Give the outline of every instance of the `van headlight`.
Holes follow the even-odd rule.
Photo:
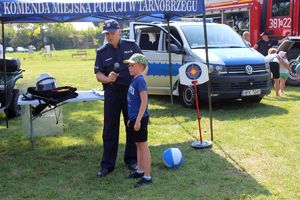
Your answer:
[[[219,75],[226,74],[227,72],[226,66],[222,65],[218,65],[210,64],[209,67],[208,72],[209,70],[209,74]]]

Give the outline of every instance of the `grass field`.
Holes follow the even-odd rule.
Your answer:
[[[169,97],[151,96],[149,100],[149,108],[151,115],[151,122],[149,126],[149,143],[152,156],[152,174],[154,183],[150,186],[137,189],[132,188],[133,181],[124,179],[128,172],[123,161],[123,156],[125,139],[124,126],[121,127],[119,153],[116,169],[107,177],[103,179],[96,178],[96,174],[102,154],[103,102],[73,103],[64,105],[62,109],[63,123],[63,134],[35,137],[36,145],[32,150],[24,120],[27,115],[9,121],[9,129],[6,128],[4,114],[0,112],[0,200],[13,199],[99,199],[173,199],[300,199],[300,87],[287,87],[287,96],[279,99],[275,98],[274,91],[259,104],[245,104],[239,101],[223,104],[213,105],[213,120],[214,142],[212,149],[202,150],[195,150],[190,147],[191,143],[198,139],[197,119],[195,110],[183,108],[175,98],[173,107],[170,103]],[[56,78],[58,86],[69,85],[76,87],[80,90],[88,90],[94,88],[101,88],[100,84],[96,82],[93,70],[95,51],[91,49],[87,58],[83,57],[72,58],[71,54],[76,50],[54,52],[52,58],[44,57],[38,53],[32,55],[15,53],[7,56],[20,58],[24,72],[24,78],[18,81],[17,87],[24,91],[30,86],[34,86],[37,76],[46,71]],[[179,147],[184,155],[185,163],[180,168],[173,170],[167,169],[162,162],[161,155],[164,150],[170,147]],[[209,117],[208,108],[203,105],[201,111],[202,117],[201,124],[203,128],[204,139],[210,140]],[[42,132],[37,135],[42,135],[43,127],[39,127]]]

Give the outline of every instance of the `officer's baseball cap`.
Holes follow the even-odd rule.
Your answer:
[[[138,63],[143,64],[146,68],[148,65],[148,61],[144,55],[142,54],[136,53],[132,55],[128,60],[124,60],[123,63],[127,64],[131,63],[132,64]]]
[[[261,37],[265,35],[269,36],[271,34],[268,32],[262,32],[260,35]]]
[[[103,34],[110,32],[115,32],[119,29],[121,29],[119,24],[116,20],[112,20],[113,19],[109,20],[106,20],[104,23],[102,35]]]

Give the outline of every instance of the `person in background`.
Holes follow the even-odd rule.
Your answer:
[[[266,60],[269,64],[270,65],[270,69],[273,81],[274,81],[274,86],[276,97],[280,96],[279,95],[280,86],[279,83],[280,73],[279,68],[280,70],[279,62],[277,54],[277,49],[275,48],[270,48],[268,51],[268,55],[266,56]]]
[[[128,102],[128,109],[129,119],[126,125],[129,127],[130,133],[133,137],[137,148],[137,171],[130,174],[127,178],[142,178],[134,184],[134,188],[152,183],[152,178],[150,174],[151,164],[151,157],[147,142],[148,133],[147,128],[149,119],[147,87],[143,72],[147,68],[148,62],[145,56],[141,54],[136,53],[131,56],[129,60],[124,60],[124,63],[129,63],[129,70],[130,74],[134,77],[129,87],[127,96]]]
[[[268,51],[271,47],[276,46],[281,43],[285,40],[286,40],[286,37],[281,39],[282,40],[273,40],[269,38],[270,33],[266,32],[264,32],[260,34],[261,38],[261,39],[252,47],[263,55],[266,56],[268,55]]]
[[[244,31],[242,36],[247,45],[249,45],[249,47],[251,47],[250,38],[250,33],[248,31]]]
[[[129,134],[127,124],[128,119],[127,96],[128,89],[133,76],[129,75],[128,65],[123,63],[123,60],[129,59],[134,53],[141,53],[141,50],[134,41],[120,39],[121,29],[118,22],[114,20],[106,20],[104,24],[102,33],[105,34],[107,41],[101,48],[97,50],[94,71],[95,72],[97,81],[103,83],[104,95],[105,98],[104,103],[104,123],[102,139],[103,137],[103,156],[100,165],[100,169],[97,174],[97,177],[104,177],[114,170],[118,151],[120,116],[122,111],[124,122],[126,129],[126,143],[124,155],[124,161],[127,165],[129,169],[133,171],[136,170],[136,162],[137,158],[136,149],[132,134]]]
[[[282,51],[280,51],[277,56],[279,60],[280,70],[280,88],[279,95],[281,96],[285,94],[285,89],[286,81],[289,75],[290,66],[289,65],[289,61],[288,61],[286,56],[286,52]]]

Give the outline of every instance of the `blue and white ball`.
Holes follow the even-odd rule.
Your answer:
[[[163,153],[162,158],[163,156],[163,161],[166,166],[170,168],[177,168],[181,165],[182,165],[184,161],[182,152],[181,152],[179,148],[167,148]]]

